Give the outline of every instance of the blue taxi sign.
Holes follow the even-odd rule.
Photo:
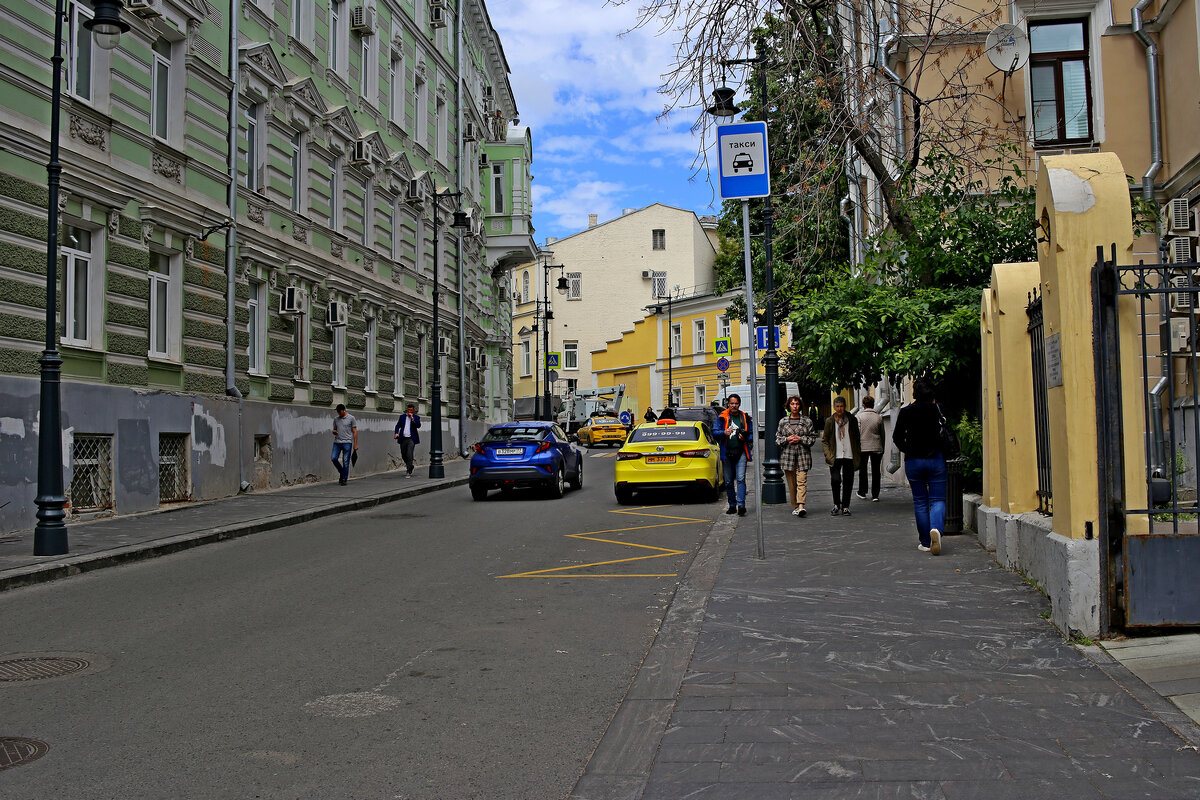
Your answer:
[[[717,126],[717,135],[720,193],[723,199],[740,199],[770,196],[768,144],[766,122],[753,122],[742,122]]]

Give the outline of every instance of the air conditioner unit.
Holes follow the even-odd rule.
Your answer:
[[[472,363],[477,363],[479,358],[479,346],[471,346],[469,349],[468,361]]]
[[[485,95],[482,104],[484,112],[489,113],[493,110],[494,104],[493,98],[490,93],[490,87],[485,88]]]
[[[440,335],[438,342],[438,348],[437,352],[438,356],[449,356],[451,349],[451,340],[447,337],[441,337]]]
[[[351,30],[367,34],[374,32],[375,24],[374,10],[363,5],[357,5],[352,8],[350,26]]]
[[[1191,345],[1191,321],[1184,317],[1175,317],[1163,321],[1161,328],[1161,335],[1166,337],[1165,347],[1167,353],[1191,353],[1194,349]]]
[[[653,270],[641,270],[641,279],[651,279],[653,276]]]
[[[1170,240],[1169,245],[1169,262],[1175,264],[1190,263],[1194,261],[1193,252],[1193,238],[1189,236],[1178,236]]]
[[[483,96],[488,99],[492,99],[494,96],[494,88],[488,84],[483,87]]]
[[[353,144],[349,163],[358,165],[367,164],[371,161],[372,150],[369,143],[365,140],[355,140]]]
[[[468,121],[464,123],[463,136],[463,140],[467,142],[472,142],[476,141],[478,137],[475,125],[472,122]]]
[[[446,7],[445,0],[429,0],[429,5],[431,8],[438,7],[443,9]]]
[[[327,313],[327,324],[331,327],[342,327],[347,325],[348,319],[348,307],[346,303],[337,301],[331,301],[328,306]]]
[[[480,169],[488,168],[489,163],[489,159],[487,153],[482,153],[479,155],[478,164]]]
[[[279,314],[287,316],[303,314],[303,301],[304,297],[303,292],[299,287],[291,286],[283,289],[280,296]]]
[[[1177,236],[1197,236],[1198,232],[1196,222],[1196,216],[1189,207],[1189,202],[1187,198],[1173,198],[1163,209],[1167,232]]]
[[[424,203],[426,196],[426,191],[424,185],[417,179],[410,179],[406,194],[406,200],[411,203],[420,204]]]
[[[480,353],[478,364],[480,369],[486,369],[490,368],[491,362],[489,354],[485,353]]]
[[[135,15],[143,19],[149,19],[163,16],[157,6],[157,0],[128,0],[126,7]]]
[[[1176,274],[1170,278],[1170,286],[1174,289],[1178,289],[1182,291],[1172,291],[1169,296],[1170,311],[1178,313],[1187,313],[1196,311],[1196,292],[1188,290],[1200,290],[1200,284],[1195,281],[1192,276]]]
[[[429,23],[431,28],[441,28],[446,26],[445,9],[440,6],[431,6],[429,9]]]

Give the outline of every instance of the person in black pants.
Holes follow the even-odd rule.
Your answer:
[[[867,396],[862,399],[862,407],[856,417],[859,426],[861,453],[857,497],[865,500],[868,495],[868,465],[870,468],[870,497],[872,501],[879,501],[881,473],[880,469],[884,448],[885,435],[883,418],[874,409],[874,397]]]
[[[858,423],[854,416],[846,413],[846,400],[838,396],[834,401],[833,413],[826,421],[822,437],[825,459],[830,468],[832,490],[835,504],[830,514],[850,516],[850,498],[853,490],[854,474],[860,463],[861,455]]]

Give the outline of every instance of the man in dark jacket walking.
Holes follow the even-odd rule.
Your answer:
[[[420,417],[416,413],[415,406],[411,403],[407,405],[405,413],[396,424],[394,437],[400,444],[401,454],[407,470],[406,477],[411,477],[414,469],[414,457],[415,445],[419,443],[419,437],[418,430],[421,426]]]
[[[834,413],[826,420],[822,438],[825,459],[830,468],[832,489],[835,505],[831,511],[831,515],[850,515],[850,499],[853,488],[854,474],[860,463],[861,455],[859,429],[856,418],[846,412],[846,400],[842,397],[836,397],[833,406]]]

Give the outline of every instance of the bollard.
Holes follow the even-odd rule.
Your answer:
[[[961,534],[963,530],[963,475],[965,463],[965,458],[946,459],[947,474],[946,489],[946,507],[943,534]]]

